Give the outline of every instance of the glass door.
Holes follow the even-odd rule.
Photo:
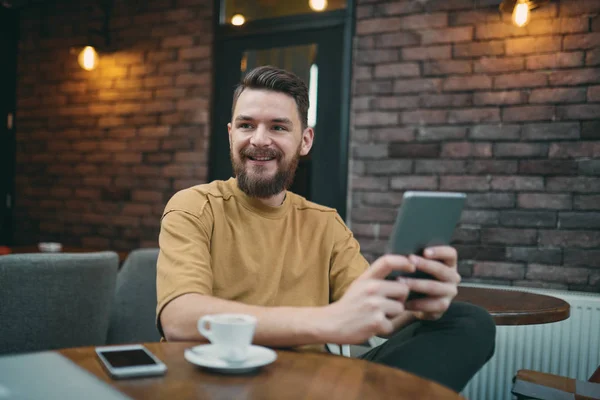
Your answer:
[[[217,44],[215,101],[211,142],[210,179],[227,179],[233,175],[229,156],[229,147],[226,124],[230,122],[233,90],[245,73],[260,65],[271,65],[291,71],[305,81],[309,87],[310,107],[308,121],[315,131],[315,140],[311,152],[300,160],[294,183],[291,190],[317,203],[334,208],[344,217],[346,201],[347,132],[342,132],[342,59],[343,27],[332,27],[323,29],[257,35],[227,39]]]

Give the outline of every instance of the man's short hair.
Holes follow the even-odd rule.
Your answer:
[[[302,125],[302,130],[306,129],[308,122],[307,123],[309,103],[308,89],[305,83],[296,75],[288,71],[270,66],[262,66],[254,69],[247,73],[234,91],[232,109],[232,116],[238,99],[244,89],[260,89],[283,93],[293,97],[296,103]]]

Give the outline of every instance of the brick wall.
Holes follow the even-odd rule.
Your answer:
[[[600,0],[556,0],[533,12],[531,22],[525,29],[512,26],[509,16],[498,12],[499,1],[471,0],[388,1],[358,0],[354,61],[351,181],[351,226],[370,260],[383,252],[403,191],[410,189],[464,191],[468,193],[467,206],[454,242],[459,252],[461,273],[466,280],[518,285],[600,291],[600,16]]]
[[[113,52],[101,55],[99,68],[89,73],[77,65],[77,54],[71,54],[70,47],[85,43],[89,30],[100,28],[102,14],[94,1],[79,2],[63,0],[25,8],[21,12],[21,37],[18,63],[17,164],[15,203],[15,243],[32,244],[42,240],[57,240],[73,245],[127,250],[144,246],[156,246],[160,215],[168,198],[178,189],[204,182],[207,176],[207,141],[211,87],[212,0],[153,0],[146,2],[116,1],[110,24]]]

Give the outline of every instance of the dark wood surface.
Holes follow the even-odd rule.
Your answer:
[[[570,315],[570,305],[564,300],[550,296],[519,291],[470,287],[464,287],[460,286],[456,300],[478,305],[488,310],[494,319],[497,325],[520,325],[541,324],[555,322],[567,319]]]
[[[184,349],[192,346],[196,343],[150,343],[145,346],[167,365],[168,370],[165,376],[161,377],[124,380],[112,380],[102,368],[92,347],[64,349],[59,352],[104,381],[109,383],[122,392],[135,399],[265,399],[284,399],[288,400],[301,399],[351,400],[356,399],[462,399],[459,395],[442,386],[402,371],[362,360],[326,354],[279,351],[277,361],[251,374],[237,376],[223,375],[205,370],[184,360]]]
[[[61,253],[86,253],[90,252],[111,251],[115,250],[105,249],[91,248],[72,246],[63,246]],[[10,246],[10,254],[38,253],[41,253],[37,245],[25,245],[23,246]],[[127,258],[128,252],[124,251],[114,251],[118,254],[120,262],[123,262]]]

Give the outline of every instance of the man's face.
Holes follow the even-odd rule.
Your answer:
[[[237,101],[232,118],[232,122],[228,124],[230,147],[230,155],[233,167],[240,189],[250,196],[262,198],[272,197],[286,189],[292,184],[300,156],[307,155],[311,148],[314,134],[311,127],[303,130],[295,101],[291,96],[282,93],[265,90],[247,89],[242,92]]]

